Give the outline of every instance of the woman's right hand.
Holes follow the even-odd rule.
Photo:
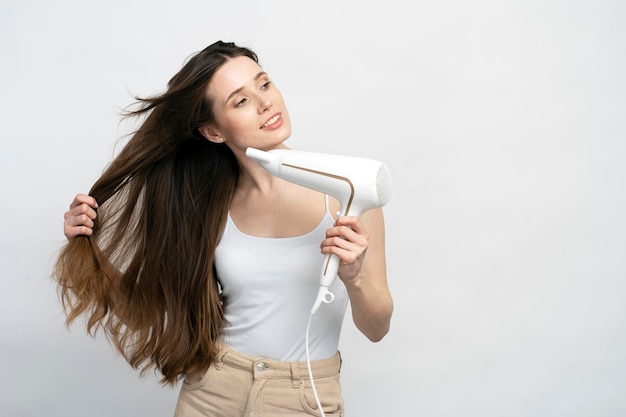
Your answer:
[[[96,209],[98,205],[96,201],[93,197],[83,194],[77,194],[70,206],[69,210],[64,215],[64,234],[68,240],[79,235],[91,236],[93,232],[94,221],[97,216]]]

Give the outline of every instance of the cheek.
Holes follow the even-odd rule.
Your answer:
[[[221,111],[215,113],[216,117],[216,124],[221,132],[225,134],[227,132],[233,131],[238,129],[241,124],[241,118],[239,114],[233,114],[233,112],[227,111]]]
[[[231,140],[240,137],[247,137],[259,127],[256,124],[256,119],[254,115],[249,115],[247,111],[238,111],[236,115],[225,115],[220,121],[220,132],[227,138]]]

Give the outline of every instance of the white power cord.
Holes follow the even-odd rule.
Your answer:
[[[309,332],[311,321],[312,321],[313,313],[311,313],[307,323],[305,339],[305,346],[307,365],[309,376],[309,378],[314,396],[317,404],[318,409],[322,417],[325,417],[324,409],[323,411],[320,400],[315,386],[311,365],[310,357],[309,352]]]

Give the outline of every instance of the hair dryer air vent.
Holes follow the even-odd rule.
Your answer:
[[[376,178],[376,190],[378,194],[379,203],[381,207],[385,205],[390,201],[391,197],[391,175],[390,171],[386,165],[381,164],[378,170]]]

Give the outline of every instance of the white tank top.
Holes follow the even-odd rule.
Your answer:
[[[229,214],[224,232],[215,253],[215,264],[224,299],[225,325],[221,341],[238,352],[253,356],[286,361],[306,361],[305,338],[307,322],[318,291],[323,258],[319,246],[325,235],[325,231],[335,223],[326,203],[325,215],[316,228],[302,236],[283,238],[265,238],[248,235],[238,230]],[[312,360],[329,358],[337,352],[341,329],[348,301],[347,292],[341,280],[337,277],[330,289],[336,298],[329,304],[322,303],[312,319],[309,335],[309,351]]]

